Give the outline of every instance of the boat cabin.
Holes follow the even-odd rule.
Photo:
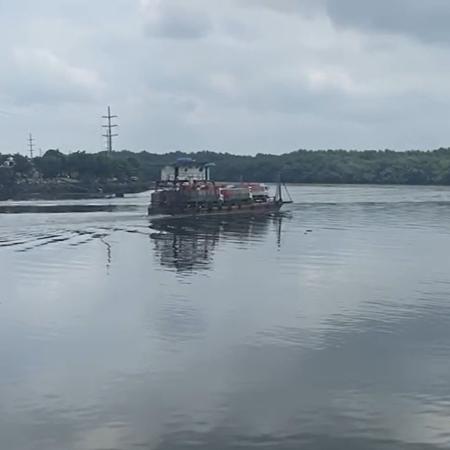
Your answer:
[[[209,163],[200,163],[190,158],[178,158],[175,163],[163,167],[161,171],[161,182],[179,182],[206,181],[210,181],[210,168],[215,164]]]

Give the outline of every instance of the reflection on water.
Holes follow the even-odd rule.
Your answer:
[[[450,386],[450,281],[448,271],[448,249],[450,245],[450,188],[301,186],[290,189],[296,203],[286,213],[269,217],[150,221],[145,215],[147,195],[114,200],[112,208],[75,212],[71,208],[47,213],[0,214],[0,448],[5,450],[196,449],[375,449],[434,450],[450,447]]]
[[[162,267],[173,268],[180,272],[196,271],[200,269],[211,269],[215,250],[220,240],[230,240],[234,242],[243,244],[260,241],[264,235],[268,233],[270,224],[276,227],[276,243],[281,246],[281,227],[284,214],[278,213],[273,215],[251,216],[245,217],[241,216],[173,219],[161,219],[152,221],[151,228],[157,231],[149,235],[154,242],[155,253]]]

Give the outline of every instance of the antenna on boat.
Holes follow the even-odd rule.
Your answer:
[[[275,201],[280,203],[283,201],[282,198],[281,179],[281,171],[278,175],[278,178],[276,190]]]

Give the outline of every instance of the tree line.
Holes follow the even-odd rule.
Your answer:
[[[147,182],[156,181],[163,166],[172,163],[179,157],[190,157],[200,162],[213,162],[217,164],[212,170],[212,178],[221,181],[236,181],[240,180],[268,182],[276,181],[280,173],[284,182],[309,183],[387,184],[444,185],[450,185],[450,148],[441,148],[433,151],[410,151],[400,152],[388,150],[374,151],[319,150],[315,151],[303,150],[277,155],[259,153],[255,155],[238,155],[205,151],[192,153],[178,152],[159,154],[144,151],[136,153],[125,150],[111,153],[103,152],[96,153],[76,152],[66,155],[57,150],[48,150],[43,156],[31,159],[18,154],[10,155],[0,154],[0,186],[32,177],[46,180],[65,178],[86,182],[94,180],[117,180],[124,182],[137,179]],[[10,167],[4,167],[11,156],[15,163]]]

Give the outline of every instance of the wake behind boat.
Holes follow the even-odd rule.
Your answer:
[[[157,183],[156,189],[151,196],[151,202],[148,209],[148,215],[166,215],[183,217],[200,215],[249,214],[276,212],[285,204],[292,203],[292,199],[284,200],[282,196],[282,184],[278,182],[275,196],[270,196],[269,189],[264,183],[221,183],[210,180],[210,171],[214,164],[210,163],[198,163],[189,158],[180,158],[173,164],[164,167],[161,172],[161,181]]]

